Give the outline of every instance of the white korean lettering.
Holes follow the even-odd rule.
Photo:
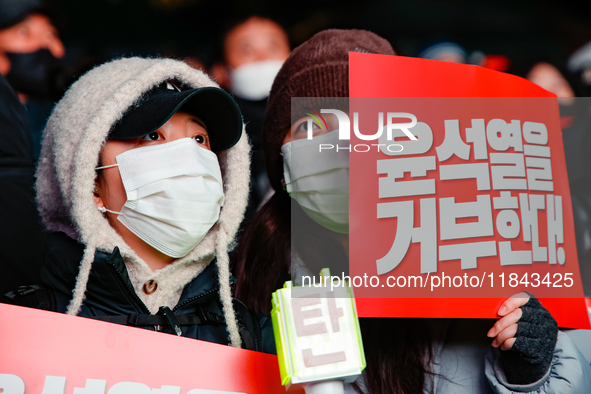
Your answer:
[[[523,238],[525,242],[532,242],[533,261],[540,262],[548,261],[547,248],[539,246],[538,221],[538,211],[545,209],[544,199],[544,195],[529,195],[521,192],[519,195],[521,211]]]
[[[19,376],[11,374],[0,374],[0,388],[3,394],[24,394],[25,390],[25,386],[23,380]]]
[[[387,133],[382,133],[379,139],[379,149],[385,154],[389,156],[397,156],[419,154],[423,154],[430,150],[433,144],[433,133],[429,125],[423,122],[418,122],[412,129],[412,133],[416,136],[417,140],[410,141],[402,131],[398,129],[392,130],[392,134],[393,140],[388,140]],[[386,149],[384,147],[392,143],[394,141],[404,148],[393,152]]]
[[[440,221],[440,239],[445,240],[469,238],[488,236],[494,235],[494,231],[492,217],[491,200],[490,195],[477,195],[477,201],[471,202],[455,203],[455,197],[443,198],[439,199]],[[457,223],[457,219],[477,217],[478,221],[466,223]]]
[[[421,244],[421,273],[437,272],[437,264],[436,209],[436,203],[434,198],[421,199],[420,206],[420,227],[414,227],[414,205],[413,201],[408,201],[388,203],[380,203],[377,207],[377,218],[397,218],[397,223],[396,234],[391,248],[387,254],[376,261],[378,275],[384,274],[391,271],[399,265],[407,253],[411,242]]]
[[[494,150],[501,151],[505,151],[512,147],[518,152],[523,151],[522,142],[520,122],[519,120],[513,120],[509,123],[508,123],[501,119],[493,119],[488,122],[486,131],[488,143]]]
[[[542,191],[554,191],[553,185],[552,176],[551,160],[546,158],[526,157],[525,161],[527,169],[527,179],[529,190]]]
[[[459,120],[444,120],[445,130],[445,135],[443,143],[438,147],[436,148],[438,159],[441,162],[447,160],[455,155],[464,160],[468,160],[470,156],[470,146],[464,143],[460,136]]]
[[[474,158],[477,160],[484,160],[488,158],[484,119],[472,119],[472,128],[466,128],[466,141],[472,143],[474,147]]]
[[[525,170],[524,155],[516,153],[490,153],[490,160],[491,164],[513,164],[511,165],[497,165],[491,166],[491,170],[493,189],[498,190],[527,190],[527,182],[525,178]]]
[[[50,376],[46,376],[46,377],[42,394],[63,394],[65,389],[66,377]]]
[[[484,242],[478,242],[439,246],[439,257],[441,261],[460,260],[462,269],[473,269],[477,268],[477,259],[480,257],[497,256],[496,243],[493,241],[486,241]]]
[[[152,391],[150,387],[146,385],[141,383],[131,382],[119,382],[114,385],[109,389],[108,394],[152,394]]]
[[[526,142],[530,144],[542,145],[546,145],[548,142],[548,133],[546,125],[542,123],[532,122],[528,121],[523,123],[523,136]]]
[[[91,379],[87,379],[86,382],[85,388],[74,388],[73,394],[104,394],[106,387],[106,380]]]
[[[565,255],[564,250],[561,246],[557,251],[557,243],[561,244],[564,243],[563,224],[562,201],[562,196],[546,194],[547,212],[548,249],[549,260],[550,264],[556,264],[557,260],[562,266],[565,262]]]
[[[528,250],[512,250],[511,242],[507,241],[505,242],[499,242],[499,247],[500,263],[502,266],[519,265],[532,265],[532,252]]]
[[[430,179],[407,181],[395,181],[404,177],[405,172],[410,172],[412,177],[425,177],[428,171],[436,169],[436,163],[434,156],[421,157],[377,160],[377,174],[387,174],[387,177],[381,177],[379,180],[379,198],[435,194],[435,179]]]
[[[486,163],[469,163],[471,164],[440,165],[439,170],[440,180],[465,179],[470,179],[472,178],[476,179],[477,190],[490,190],[491,188],[490,178],[488,164]]]

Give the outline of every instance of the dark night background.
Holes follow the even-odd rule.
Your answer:
[[[400,55],[414,56],[431,43],[444,39],[460,43],[470,52],[478,50],[487,54],[504,55],[513,61],[535,60],[539,58],[550,59],[560,63],[577,48],[591,40],[591,2],[584,5],[574,1],[504,1],[433,0],[397,1],[377,0],[355,1],[348,0],[284,1],[259,0],[255,1],[167,0],[57,0],[56,5],[60,8],[61,35],[66,45],[70,61],[76,62],[85,57],[93,63],[124,55],[171,55],[179,57],[196,56],[208,65],[215,61],[218,55],[221,34],[234,21],[252,14],[266,16],[277,21],[287,30],[293,48],[317,32],[329,28],[353,28],[370,30],[388,39]]]

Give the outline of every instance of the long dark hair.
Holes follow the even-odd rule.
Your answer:
[[[285,193],[275,193],[256,213],[246,224],[245,232],[241,235],[233,270],[234,274],[237,278],[237,284],[235,288],[235,297],[243,302],[254,311],[268,315],[271,309],[271,293],[282,287],[284,282],[290,280],[291,228],[289,209],[290,203],[290,197]]]
[[[234,272],[238,280],[235,290],[235,296],[256,312],[268,315],[271,309],[271,293],[282,287],[285,282],[291,279],[291,269],[292,253],[296,253],[306,263],[306,267],[313,275],[318,275],[322,268],[331,268],[331,275],[348,275],[348,252],[332,231],[326,229],[315,222],[306,215],[297,202],[289,197],[286,191],[277,191],[246,225],[237,250]]]
[[[365,372],[366,391],[373,394],[423,394],[425,380],[434,376],[429,367],[433,358],[432,349],[432,335],[425,319],[393,318],[360,318],[360,324],[367,365]],[[355,387],[358,392],[362,393],[359,387]]]

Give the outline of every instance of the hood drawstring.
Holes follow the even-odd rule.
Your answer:
[[[63,232],[86,246],[80,263],[67,313],[71,315],[79,314],[83,304],[96,249],[108,251],[119,245],[133,284],[148,276],[148,266],[141,260],[97,209],[91,193],[95,181],[99,155],[113,124],[121,118],[125,110],[139,100],[149,88],[168,80],[176,79],[190,88],[219,87],[207,75],[180,61],[165,59],[128,58],[115,60],[95,68],[78,79],[54,108],[43,134],[43,147],[37,171],[37,202],[43,222],[49,230]],[[178,262],[182,266],[169,272],[174,275],[179,274],[177,282],[171,276],[164,298],[170,303],[181,294],[180,281],[185,286],[209,263],[204,259],[216,252],[218,260],[221,308],[226,319],[230,343],[239,348],[241,341],[231,295],[228,241],[232,241],[240,223],[247,203],[249,172],[249,146],[245,130],[236,146],[218,153],[226,197],[218,222],[199,244]],[[221,231],[221,223],[226,226]]]
[[[241,348],[241,340],[235,313],[233,306],[230,284],[229,258],[228,251],[228,236],[223,226],[220,226],[219,232],[217,238],[216,253],[219,276],[220,294],[220,298],[222,303],[224,316],[226,321],[227,328],[232,346],[237,348]]]
[[[229,257],[228,252],[228,236],[225,230],[220,225],[220,228],[217,239],[216,251],[219,276],[218,277],[220,288],[220,296],[224,317],[229,334],[229,338],[232,346],[237,348],[241,348],[242,344],[233,304],[230,285]],[[75,287],[73,291],[73,297],[67,308],[67,314],[72,315],[77,315],[80,311],[83,302],[85,298],[85,294],[96,251],[96,247],[92,244],[88,244],[85,249],[82,261],[81,261]]]
[[[95,255],[96,249],[95,245],[90,243],[85,247],[83,258],[81,262],[78,274],[76,278],[76,284],[73,293],[73,297],[68,306],[66,313],[70,315],[77,315],[80,311],[81,306],[84,299],[88,281]]]

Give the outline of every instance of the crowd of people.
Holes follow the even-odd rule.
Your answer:
[[[297,185],[298,163],[288,158],[292,149],[305,149],[304,118],[292,116],[291,97],[314,98],[311,105],[321,107],[323,98],[339,98],[346,112],[349,93],[349,51],[396,56],[390,42],[365,30],[322,30],[292,51],[285,31],[275,21],[253,15],[238,21],[223,35],[223,58],[208,72],[177,59],[126,57],[99,64],[84,73],[63,66],[64,47],[48,13],[40,1],[21,1],[0,1],[0,229],[0,292],[3,302],[39,308],[274,354],[276,350],[269,316],[272,292],[289,280],[299,284],[303,275],[314,275],[329,265],[333,273],[347,272],[349,251],[347,206],[341,198],[325,200],[332,212],[323,211],[307,188]],[[590,345],[566,333],[533,294],[522,293],[505,301],[498,311],[499,319],[446,319],[364,318],[360,322],[368,368],[347,390],[360,393],[591,393]],[[585,122],[568,123],[568,117],[588,118],[589,107],[571,99],[591,86],[591,47],[583,47],[565,67],[542,60],[522,67],[496,62],[497,67],[520,75],[559,95],[581,270],[586,293],[591,293],[591,191],[586,150],[589,143]],[[32,97],[57,101],[44,127],[38,160],[25,103]],[[423,58],[487,66],[486,56],[471,56],[457,43],[440,42],[422,52]],[[334,171],[334,180],[348,176],[348,167]],[[311,171],[307,176],[320,185],[326,179]],[[328,127],[317,135],[336,130]]]

